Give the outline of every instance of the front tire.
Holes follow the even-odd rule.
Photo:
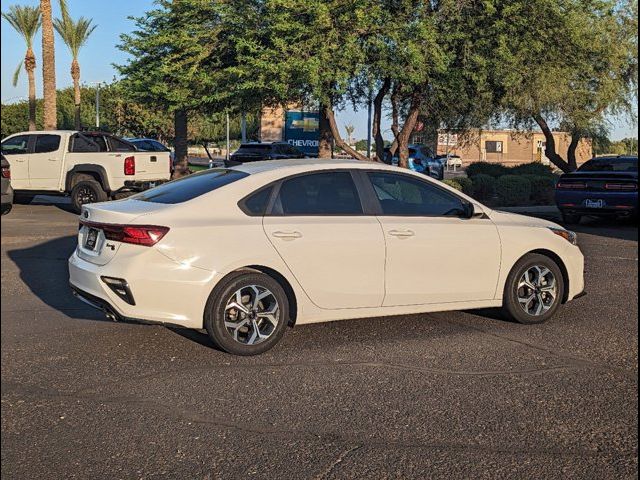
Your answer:
[[[259,272],[246,271],[234,274],[223,280],[212,292],[205,307],[204,324],[210,338],[218,347],[231,354],[245,356],[258,355],[274,347],[283,336],[289,321],[289,303],[285,291],[275,279]]]
[[[73,211],[78,214],[81,212],[82,205],[91,203],[95,203],[107,201],[108,199],[107,193],[103,190],[102,186],[96,180],[83,180],[76,183],[71,192],[71,200]]]
[[[503,313],[509,318],[523,324],[536,324],[545,322],[553,316],[561,305],[565,290],[564,279],[559,266],[549,257],[538,254],[527,254],[514,265],[506,281],[503,297]]]

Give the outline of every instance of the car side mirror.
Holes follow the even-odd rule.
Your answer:
[[[473,217],[475,213],[475,208],[473,203],[469,202],[464,202],[463,205],[463,218],[469,219],[473,218]]]

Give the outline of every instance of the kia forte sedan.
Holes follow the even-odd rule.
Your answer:
[[[288,325],[336,320],[466,309],[501,307],[509,318],[525,324],[541,323],[552,317],[562,305],[583,293],[583,258],[574,233],[548,221],[491,210],[459,192],[421,174],[378,163],[306,159],[256,162],[229,168],[208,170],[168,183],[120,201],[82,206],[77,247],[69,261],[70,284],[78,298],[105,311],[109,317],[206,329],[212,341],[230,354],[255,355],[272,348],[282,337]]]

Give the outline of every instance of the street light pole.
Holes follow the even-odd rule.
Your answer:
[[[226,116],[226,152],[225,159],[228,161],[230,158],[230,127],[229,114],[227,111]]]
[[[372,142],[372,93],[370,89],[368,100],[368,127],[367,132],[368,130],[367,137],[367,157],[371,160]]]

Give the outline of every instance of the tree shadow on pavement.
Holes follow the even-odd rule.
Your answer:
[[[106,320],[103,314],[78,300],[73,295],[69,286],[69,277],[67,263],[76,246],[77,238],[73,236],[65,236],[25,248],[8,250],[7,255],[15,264],[19,271],[19,276],[22,281],[31,291],[37,297],[48,306],[63,313],[72,318],[98,320]],[[18,304],[30,300],[27,298],[16,298],[11,300]],[[2,281],[9,281],[9,278]]]

